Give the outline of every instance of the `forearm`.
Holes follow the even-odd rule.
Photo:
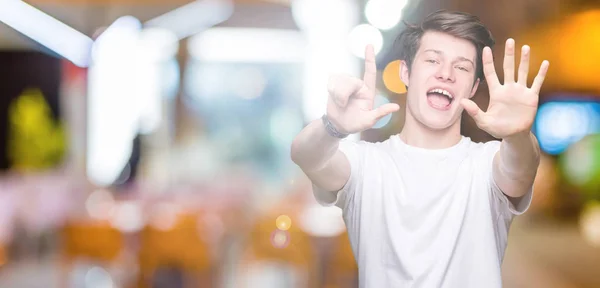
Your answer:
[[[339,147],[339,143],[340,139],[330,136],[326,131],[321,119],[316,119],[308,125],[297,135],[292,144],[291,149],[291,155],[292,161],[302,168],[305,171],[316,171],[321,169],[326,166],[327,162],[332,159]]]
[[[502,142],[501,146],[496,158],[496,181],[505,194],[514,197],[519,197],[525,194],[529,189],[533,183],[536,175],[540,159],[540,150],[537,139],[531,132],[525,133],[505,138]]]

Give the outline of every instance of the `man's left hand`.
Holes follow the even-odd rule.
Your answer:
[[[527,87],[530,53],[530,47],[526,45],[522,47],[521,58],[519,66],[517,81],[515,83],[515,43],[513,39],[508,39],[505,46],[504,69],[504,83],[500,84],[494,65],[491,49],[488,47],[484,47],[482,58],[485,77],[489,87],[490,97],[488,109],[485,113],[471,100],[463,99],[461,103],[465,109],[474,119],[478,127],[495,137],[502,139],[526,133],[528,134],[533,124],[538,108],[539,93],[549,67],[549,61],[543,61],[539,71],[530,88]]]

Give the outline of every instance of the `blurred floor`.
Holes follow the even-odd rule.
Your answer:
[[[533,220],[526,215],[515,219],[510,233],[509,242],[503,266],[504,287],[518,288],[523,287],[565,288],[578,287],[600,287],[600,249],[591,246],[582,238],[577,225],[573,222],[558,223],[550,220]]]
[[[533,287],[555,288],[588,287],[600,287],[600,274],[597,270],[600,266],[600,249],[592,247],[581,239],[577,226],[573,223],[559,223],[539,220],[533,221],[525,215],[515,219],[512,229],[503,268],[504,287],[510,288]],[[0,287],[45,288],[59,287],[59,265],[57,260],[50,258],[42,261],[26,261],[7,265],[0,270]],[[289,274],[273,266],[257,266],[257,270],[252,270],[250,278],[254,284],[244,281],[248,287],[281,287],[281,283],[290,283]],[[233,280],[234,275],[240,275],[231,263],[236,263],[237,255],[230,255],[225,269],[224,278],[225,287],[235,287],[240,279]],[[84,283],[89,280],[89,265],[87,270],[84,265],[80,265],[80,269],[75,269],[70,277],[71,283]],[[231,249],[229,254],[238,254],[239,249]],[[72,287],[101,287],[100,286],[74,286]],[[112,275],[122,279],[124,275]],[[97,275],[95,283],[99,283]],[[279,275],[273,271],[280,271]]]

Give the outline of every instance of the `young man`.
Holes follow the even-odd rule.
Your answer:
[[[426,17],[421,25],[408,27],[400,36],[402,68],[399,76],[407,86],[406,120],[401,132],[380,143],[339,141],[348,134],[360,132],[370,128],[382,117],[400,109],[395,103],[374,108],[376,66],[372,47],[366,48],[365,71],[363,80],[342,76],[331,77],[328,88],[330,95],[325,116],[311,123],[301,131],[292,144],[291,157],[312,181],[315,198],[324,205],[335,205],[341,208],[359,270],[360,287],[501,287],[501,265],[506,247],[508,230],[514,216],[524,213],[531,202],[533,184],[539,162],[539,146],[530,130],[537,111],[538,95],[549,65],[544,61],[532,85],[527,87],[530,48],[524,45],[515,81],[515,43],[511,38],[506,41],[504,61],[504,82],[500,83],[496,74],[490,47],[494,44],[493,36],[477,17],[464,13],[440,11]],[[464,108],[479,127],[502,141],[476,143],[460,134],[460,120]],[[485,113],[470,99],[485,79],[489,85],[490,101]]]

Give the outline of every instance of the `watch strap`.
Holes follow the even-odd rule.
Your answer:
[[[322,120],[325,127],[326,132],[331,136],[333,137],[342,139],[347,137],[350,134],[345,134],[338,131],[333,124],[329,119],[326,114],[322,116]]]

